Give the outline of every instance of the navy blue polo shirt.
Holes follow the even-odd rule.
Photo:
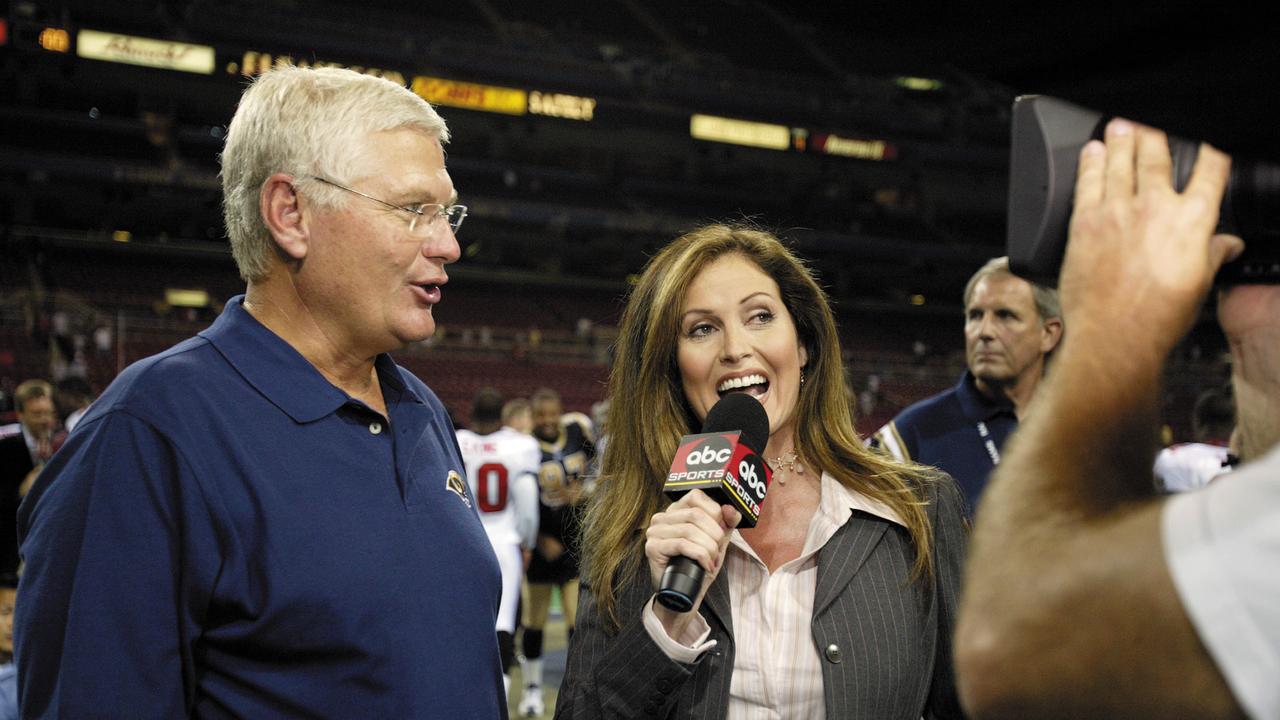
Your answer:
[[[990,474],[997,464],[1005,442],[1018,426],[1014,404],[1006,398],[990,399],[977,389],[972,375],[967,369],[957,384],[947,390],[907,407],[873,436],[872,444],[882,447],[897,457],[937,467],[953,477],[963,492],[970,515],[974,511]]]
[[[385,418],[329,383],[294,349],[250,316],[236,296],[214,324],[200,335],[126,369],[98,400],[38,480],[19,511],[19,532],[26,568],[15,622],[22,711],[33,716],[483,718],[507,716],[494,624],[502,586],[497,561],[466,491],[464,467],[446,411],[432,391],[384,354],[375,365],[389,413]]]

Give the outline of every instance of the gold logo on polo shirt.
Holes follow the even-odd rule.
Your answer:
[[[467,490],[465,482],[460,474],[454,470],[450,470],[447,476],[445,486],[447,490],[457,494],[468,507],[471,507],[471,502],[467,494]]]

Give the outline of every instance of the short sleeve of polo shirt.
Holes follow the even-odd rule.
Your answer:
[[[186,461],[152,425],[126,412],[114,412],[82,428],[45,471],[57,480],[38,484],[19,515],[27,567],[15,616],[16,654],[20,670],[22,711],[34,715],[90,716],[104,712],[104,699],[135,717],[176,717],[191,709],[190,672],[206,592],[219,568],[220,540],[209,510]]]
[[[1280,597],[1280,448],[1203,489],[1171,498],[1163,510],[1162,531],[1166,559],[1182,603],[1198,633],[1243,708],[1252,718],[1280,718],[1280,603],[1275,599]]]

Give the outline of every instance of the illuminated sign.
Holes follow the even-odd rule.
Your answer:
[[[52,52],[67,53],[70,49],[70,38],[69,34],[65,29],[52,27],[45,27],[38,36],[38,42],[41,48]]]
[[[943,83],[936,79],[906,76],[896,78],[896,84],[900,87],[907,89],[919,91],[935,91],[939,90],[943,87]]]
[[[210,306],[210,298],[207,291],[198,289],[165,288],[165,300],[167,304],[173,307],[204,308]]]
[[[267,53],[249,50],[245,52],[241,63],[230,62],[225,69],[228,74],[236,74],[252,77],[265,73],[274,67],[289,65],[314,68],[329,67],[348,69],[358,73],[386,79],[402,86],[408,86],[402,73],[392,70],[354,65],[349,65],[328,61],[309,61],[305,59],[296,59],[287,55],[274,56]]]
[[[592,120],[597,101],[593,98],[564,94],[546,93],[535,90],[529,93],[528,100],[528,111],[533,114],[577,120],[588,121]]]
[[[820,135],[815,136],[813,144],[815,150],[824,154],[879,161],[896,159],[897,153],[897,147],[882,140],[871,140],[842,137],[834,134]]]
[[[83,58],[204,74],[212,74],[215,67],[214,49],[209,46],[146,38],[88,30],[80,30],[77,35],[77,54]]]
[[[690,134],[696,139],[707,140],[777,150],[786,150],[790,148],[792,139],[791,130],[787,126],[733,119],[709,115],[696,114],[691,117]]]
[[[411,90],[432,104],[514,115],[524,115],[527,110],[527,94],[525,90],[461,82],[425,76],[418,76],[413,79]]]

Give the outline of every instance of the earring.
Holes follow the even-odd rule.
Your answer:
[[[805,374],[803,368],[802,368],[800,372],[800,385],[803,385],[805,381]]]

